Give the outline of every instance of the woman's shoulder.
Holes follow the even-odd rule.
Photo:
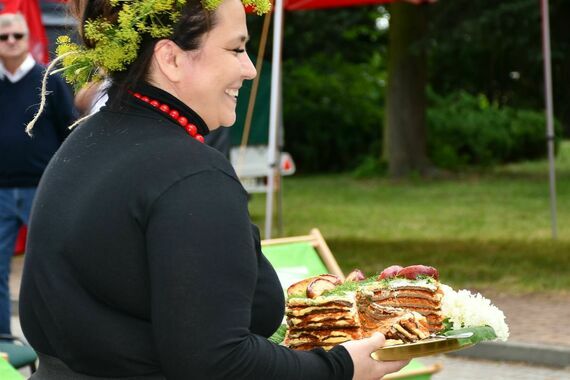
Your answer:
[[[92,153],[99,159],[105,161],[112,161],[113,166],[145,178],[165,178],[172,177],[173,180],[206,171],[214,171],[239,181],[235,172],[230,162],[222,153],[211,147],[192,138],[179,126],[166,120],[155,117],[151,114],[131,112],[119,112],[103,109],[78,126],[67,143],[73,143],[76,150],[96,150]]]

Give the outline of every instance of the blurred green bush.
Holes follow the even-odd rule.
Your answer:
[[[368,156],[380,156],[382,140],[382,127],[384,116],[384,86],[383,77],[386,73],[380,68],[379,56],[367,63],[349,63],[339,55],[316,54],[303,61],[284,61],[283,88],[286,150],[292,154],[295,159],[298,170],[304,172],[319,172],[342,171],[354,168]]]
[[[472,95],[462,91],[443,96],[439,95],[428,89],[429,108],[427,112],[428,134],[428,153],[434,164],[439,167],[455,170],[468,166],[489,166],[494,164],[536,159],[546,156],[547,150],[544,112],[506,107],[500,107],[496,104],[491,104],[484,95]],[[560,136],[561,126],[559,122],[555,122],[556,136]],[[556,145],[560,144],[557,138]]]
[[[284,96],[285,140],[286,150],[292,154],[300,172],[336,172],[352,170],[355,175],[364,177],[386,174],[386,163],[380,161],[383,143],[385,72],[381,66],[379,57],[367,63],[348,63],[339,55],[314,54],[301,63],[297,61],[284,61],[283,92]],[[547,151],[544,112],[526,109],[517,109],[490,102],[485,95],[473,95],[463,91],[440,95],[428,88],[427,126],[428,130],[428,154],[435,166],[456,171],[471,166],[490,166],[495,164],[545,158]],[[562,128],[559,122],[555,120],[556,142],[558,146]]]

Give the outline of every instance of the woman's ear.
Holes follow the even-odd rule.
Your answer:
[[[164,39],[157,42],[154,49],[154,61],[157,74],[164,77],[169,81],[173,83],[179,82],[181,80],[183,72],[183,66],[182,68],[184,51],[171,40]]]

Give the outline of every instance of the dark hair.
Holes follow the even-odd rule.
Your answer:
[[[182,49],[187,51],[194,50],[200,47],[203,35],[210,31],[215,25],[215,13],[204,9],[200,0],[188,0],[180,11],[181,15],[179,19],[172,27],[173,31],[170,39]],[[155,45],[161,39],[153,38],[148,34],[143,34],[137,57],[126,70],[108,73],[112,81],[112,85],[117,99],[123,98],[131,84],[149,80],[148,76]],[[84,37],[83,28],[87,20],[96,19],[101,17],[112,23],[117,21],[118,13],[121,9],[121,4],[112,8],[108,0],[73,0],[70,10],[80,22],[79,34],[86,47],[93,47],[93,43]],[[171,23],[168,15],[164,15],[163,23],[167,25]]]

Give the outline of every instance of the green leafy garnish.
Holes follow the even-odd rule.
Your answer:
[[[369,278],[364,280],[356,282],[354,281],[347,281],[337,286],[333,289],[329,291],[324,291],[323,296],[343,295],[349,292],[354,292],[360,287],[376,282],[375,278]]]
[[[268,340],[276,344],[281,344],[283,341],[285,337],[288,328],[286,324],[282,324],[272,336],[268,338]]]
[[[416,276],[415,280],[425,280],[429,283],[435,283],[436,280],[431,276],[421,274]]]
[[[461,338],[459,339],[462,344],[474,344],[483,341],[491,341],[497,339],[497,336],[494,329],[489,326],[480,326],[476,327],[463,328],[454,330],[448,330],[441,335],[447,336],[451,336],[464,333],[473,333],[473,335],[467,338]]]

